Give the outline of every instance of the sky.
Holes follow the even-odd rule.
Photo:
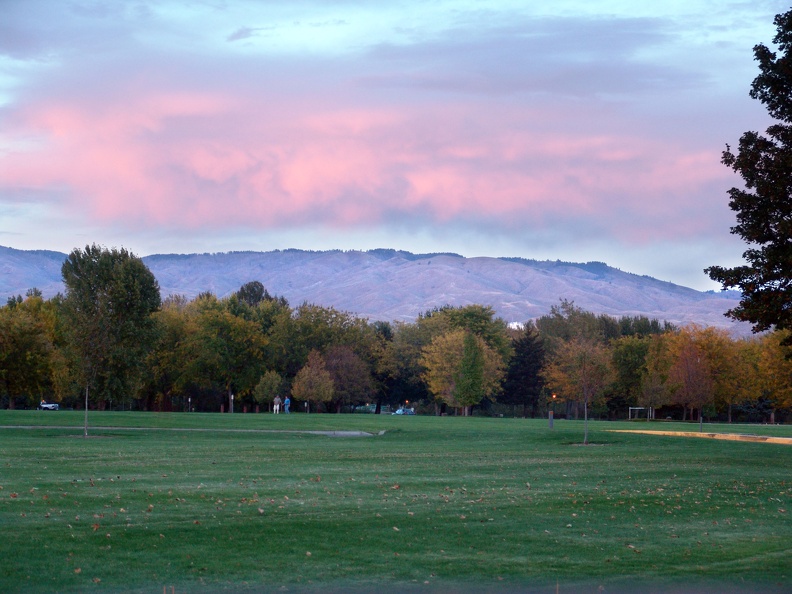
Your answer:
[[[790,9],[789,3],[772,0],[501,0],[390,0],[157,0],[0,0],[0,246],[68,252],[92,243],[129,249],[139,256],[162,253],[393,248],[417,253],[454,252],[468,257],[489,256],[602,263],[702,290],[719,289],[702,271],[709,265],[740,265],[746,245],[729,231],[735,221],[726,192],[741,179],[720,163],[722,151],[748,130],[762,131],[771,123],[762,105],[747,95],[757,71],[752,46],[773,43],[773,16]]]

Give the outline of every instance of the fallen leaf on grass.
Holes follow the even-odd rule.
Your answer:
[[[96,523],[94,524],[92,524],[91,528],[92,526],[93,531],[97,531],[100,526],[100,524]]]
[[[393,530],[398,532],[399,531],[400,531],[398,527],[393,527]]]

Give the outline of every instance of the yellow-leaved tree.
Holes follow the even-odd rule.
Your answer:
[[[471,406],[478,404],[485,398],[494,398],[500,388],[500,383],[504,373],[503,361],[500,355],[494,350],[479,336],[467,330],[460,329],[450,331],[436,337],[422,351],[421,363],[425,370],[422,376],[430,393],[435,397],[436,406],[441,403],[457,408],[461,407],[465,416],[469,415]]]
[[[291,393],[294,400],[303,401],[307,403],[328,402],[332,400],[334,395],[334,384],[331,376],[326,368],[324,360],[318,350],[312,350],[308,356],[307,362],[297,374],[293,383]]]

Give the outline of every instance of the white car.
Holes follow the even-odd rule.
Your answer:
[[[51,403],[43,401],[39,404],[38,409],[41,410],[59,410],[59,404],[57,403]]]
[[[414,415],[416,414],[413,408],[399,408],[399,409],[392,413],[390,414],[395,415]]]

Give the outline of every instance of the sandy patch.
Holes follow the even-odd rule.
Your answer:
[[[787,445],[792,445],[792,438],[741,434],[701,432],[660,431],[651,430],[607,430],[611,432],[650,434],[659,435],[703,438],[732,441],[741,441],[771,443]]]

